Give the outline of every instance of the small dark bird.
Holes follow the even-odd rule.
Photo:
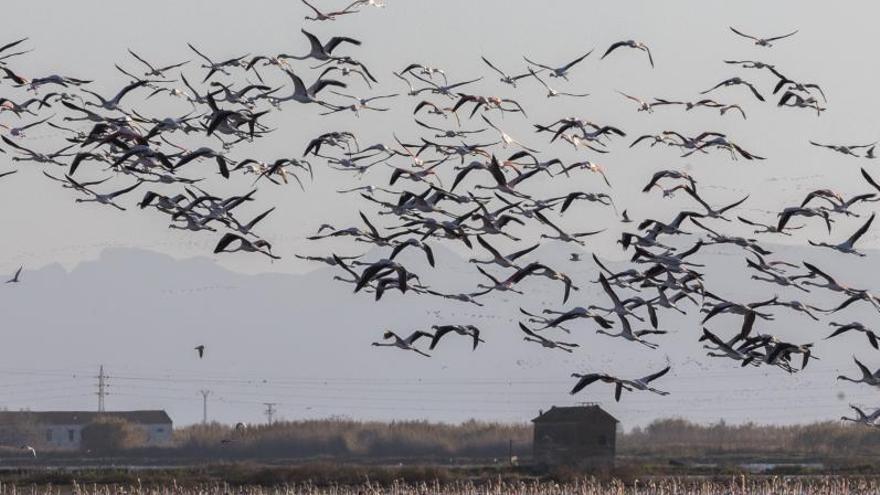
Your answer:
[[[22,271],[23,267],[24,266],[20,266],[18,270],[17,270],[12,278],[6,281],[7,285],[9,283],[19,283],[20,281],[20,275]]]

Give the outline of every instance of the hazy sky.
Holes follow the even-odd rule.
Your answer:
[[[278,417],[291,419],[336,416],[386,420],[411,418],[454,421],[470,419],[526,421],[551,405],[567,405],[590,401],[601,404],[628,428],[662,417],[679,416],[702,422],[718,421],[786,424],[836,418],[845,412],[847,402],[875,406],[876,392],[869,387],[834,381],[837,374],[855,374],[852,352],[871,367],[879,363],[862,335],[844,335],[826,343],[827,323],[780,311],[776,322],[758,322],[757,329],[794,342],[817,341],[816,356],[805,371],[792,375],[771,367],[743,368],[728,359],[706,357],[698,341],[700,316],[693,310],[686,318],[668,312],[661,315],[661,328],[671,333],[651,339],[663,345],[655,351],[630,342],[593,334],[595,325],[583,321],[570,324],[572,334],[559,337],[582,345],[573,355],[524,342],[516,326],[519,306],[533,312],[562,307],[560,286],[536,279],[524,284],[529,296],[497,295],[486,297],[486,308],[391,292],[377,305],[369,295],[353,294],[348,286],[332,281],[333,270],[323,269],[305,275],[287,274],[244,275],[228,272],[203,257],[179,261],[142,251],[109,249],[95,262],[84,262],[68,273],[55,265],[27,273],[26,284],[0,287],[0,309],[14,345],[0,347],[0,387],[5,408],[94,409],[97,366],[102,362],[110,379],[108,409],[166,408],[178,425],[199,421],[202,415],[200,390],[210,390],[209,416],[225,422],[262,421],[263,402],[277,402]],[[369,347],[386,328],[403,332],[444,323],[478,325],[487,344],[472,352],[465,338],[442,341],[430,359],[407,352]],[[764,298],[774,293],[772,286],[749,284],[737,249],[707,248],[700,260],[710,265],[706,279],[736,301]],[[674,368],[659,385],[673,395],[628,394],[617,404],[610,386],[596,385],[572,397],[570,372],[607,371],[634,378],[662,368],[668,359]],[[476,285],[472,266],[440,245],[435,255],[443,270],[431,271],[414,255],[404,254],[404,262],[434,286],[442,289]],[[606,302],[598,286],[584,282],[596,276],[591,262],[585,262],[566,268],[575,280],[584,281],[569,305]],[[856,261],[832,264],[833,256],[811,255],[807,258],[821,266],[833,266],[841,278],[859,286],[871,285],[871,273],[859,273]],[[562,266],[571,248],[549,243],[536,252],[544,262]],[[875,310],[855,304],[834,321],[876,321]],[[719,316],[708,328],[728,336],[739,326],[739,318]],[[838,299],[815,293],[808,300],[827,307]],[[206,358],[197,360],[193,345],[207,344]]]
[[[848,192],[864,190],[858,175],[858,161],[808,146],[807,139],[849,143],[871,142],[877,137],[869,96],[876,76],[869,46],[861,42],[871,30],[870,4],[861,17],[808,2],[567,2],[506,2],[498,1],[463,2],[391,1],[386,9],[365,9],[361,14],[333,22],[304,24],[322,39],[344,34],[363,40],[363,47],[343,49],[368,63],[381,82],[374,94],[407,90],[390,72],[415,61],[445,68],[452,81],[485,77],[469,91],[514,97],[526,107],[530,118],[495,118],[516,138],[566,160],[591,159],[606,165],[617,202],[635,215],[668,213],[690,203],[689,198],[661,201],[636,194],[650,173],[661,168],[691,168],[711,201],[721,204],[752,194],[743,211],[754,217],[768,216],[759,210],[777,210],[796,201],[822,176],[821,184]],[[92,89],[114,94],[128,80],[113,68],[114,62],[136,70],[136,62],[124,51],[129,47],[159,64],[194,59],[184,70],[193,81],[203,72],[184,43],[191,42],[216,59],[246,54],[305,53],[309,44],[299,32],[305,10],[298,2],[262,2],[257,10],[222,1],[159,2],[134,10],[124,2],[56,2],[50,9],[35,9],[17,2],[6,7],[17,23],[7,30],[7,37],[30,36],[33,53],[15,60],[12,67],[26,74],[58,73],[96,80]],[[125,245],[148,247],[179,256],[206,254],[215,236],[169,231],[164,215],[124,213],[94,205],[73,206],[73,194],[44,179],[36,166],[4,187],[0,218],[14,242],[0,244],[0,258],[5,268],[94,257],[104,246]],[[721,101],[742,103],[749,120],[704,109],[686,113],[679,108],[662,108],[652,115],[636,112],[633,104],[613,92],[617,89],[647,98],[697,99],[697,93],[734,74],[748,78],[768,94],[775,78],[765,71],[736,69],[721,62],[725,58],[758,59],[773,63],[786,75],[820,83],[829,97],[828,110],[820,119],[806,110],[781,109],[755,101],[744,88],[722,89],[711,96]],[[266,121],[279,130],[255,145],[234,150],[235,158],[252,154],[265,159],[301,154],[306,141],[328,129],[354,129],[362,143],[391,142],[392,131],[409,141],[420,135],[408,116],[415,101],[401,96],[388,114],[364,112],[358,120],[349,113],[318,119],[316,109],[290,104]],[[279,204],[279,209],[264,223],[263,230],[281,254],[312,250],[302,236],[324,221],[350,223],[356,220],[351,203],[327,199],[330,190],[358,183],[349,174],[336,172],[317,164],[316,180],[304,194],[295,187],[260,187],[260,205]],[[572,83],[554,82],[560,89],[591,93],[591,98],[547,100],[537,83],[524,81],[517,90],[500,84],[478,57],[483,54],[510,73],[524,70],[523,54],[551,64],[562,64],[595,47],[599,53],[617,39],[640,39],[651,45],[658,68],[651,70],[640,52],[624,51],[599,63],[597,52],[572,71]],[[723,153],[681,159],[673,149],[627,148],[633,137],[666,129],[697,133],[703,130],[719,130],[768,161],[732,163]],[[630,135],[611,144],[608,156],[574,152],[562,144],[545,149],[545,137],[532,133],[531,122],[545,123],[570,114],[621,127]],[[271,266],[254,257],[224,257],[222,263],[251,271],[301,271],[309,266],[289,256]],[[728,25],[767,35],[801,29],[799,34],[768,49],[757,47],[727,30]],[[604,186],[591,174],[566,183],[544,181],[540,187],[567,191],[577,187],[599,190]],[[134,108],[158,115],[186,113],[190,107],[182,102],[159,106],[143,104],[134,95]],[[613,256],[610,244],[616,233],[596,238],[595,247]],[[242,192],[250,181],[238,180],[233,187],[218,182],[213,189]],[[30,144],[53,138],[46,127],[32,132]],[[363,180],[387,180],[387,173],[372,171]],[[364,95],[370,91],[355,81],[349,91]],[[286,81],[269,70],[262,71],[276,84]],[[613,220],[603,215],[589,221],[590,226]],[[876,245],[876,234],[864,239]]]
[[[322,39],[342,34],[362,40],[364,46],[339,48],[365,62],[381,81],[372,91],[354,80],[348,91],[359,95],[404,92],[408,89],[390,73],[414,61],[444,68],[451,81],[485,77],[466,91],[514,97],[526,108],[529,118],[495,116],[494,121],[524,143],[570,162],[589,158],[606,166],[616,204],[636,217],[667,218],[693,201],[683,196],[668,200],[638,192],[652,172],[664,168],[688,168],[697,179],[702,193],[712,204],[726,204],[751,193],[740,214],[772,222],[776,211],[799,202],[810,188],[831,187],[847,194],[866,191],[857,169],[880,170],[871,162],[846,157],[810,146],[808,140],[857,145],[877,139],[872,98],[877,74],[872,45],[863,42],[873,33],[877,7],[865,2],[854,16],[851,9],[829,9],[826,3],[794,1],[762,2],[641,1],[625,2],[554,1],[550,2],[388,0],[388,6],[331,22],[304,24]],[[251,8],[232,1],[156,1],[145,4],[95,1],[53,2],[40,9],[24,2],[5,5],[8,40],[29,35],[34,52],[9,64],[18,72],[34,77],[54,73],[95,80],[91,88],[112,95],[128,81],[112,64],[140,70],[125,48],[131,48],[158,65],[193,59],[183,73],[200,80],[203,71],[185,44],[189,41],[217,60],[247,54],[305,53],[309,45],[299,30],[307,10],[298,2],[263,1]],[[23,263],[29,270],[58,262],[70,267],[116,245],[143,248],[182,258],[208,256],[218,236],[169,230],[167,216],[151,211],[118,211],[92,204],[74,204],[74,194],[41,177],[41,166],[19,163],[23,172],[0,181],[0,217],[7,242],[0,243],[0,271],[10,272]],[[334,189],[387,180],[388,173],[375,168],[360,180],[312,160],[317,173],[306,189],[261,185],[251,214],[275,204],[279,209],[263,223],[261,231],[284,259],[270,264],[261,256],[214,256],[223,267],[246,273],[302,273],[314,267],[294,259],[292,253],[323,253],[332,248],[354,251],[349,244],[316,245],[303,239],[322,222],[353,226],[363,202],[331,194]],[[393,132],[410,143],[420,135],[409,114],[416,101],[402,94],[387,114],[363,112],[359,119],[348,113],[318,118],[316,108],[291,103],[268,117],[267,124],[279,130],[253,144],[235,148],[233,158],[299,156],[308,140],[326,130],[352,130],[362,145],[391,142]],[[545,136],[535,134],[530,125],[573,115],[623,128],[629,136],[611,141],[608,155],[574,152],[563,143],[548,147]],[[627,147],[634,137],[667,129],[693,135],[705,130],[719,131],[767,161],[731,161],[724,152],[681,158],[672,148]],[[522,56],[559,66],[594,48],[596,52],[572,70],[571,82],[551,81],[557,90],[591,93],[590,98],[547,100],[536,82],[525,80],[515,89],[502,85],[479,58],[482,54],[510,73],[526,69]],[[615,93],[615,89],[646,98],[699,99],[698,93],[735,74],[754,82],[769,101],[760,104],[741,86],[712,93],[718,101],[742,104],[749,119],[705,109],[660,108],[653,114],[637,113],[634,104]],[[828,110],[819,118],[810,110],[778,109],[770,92],[776,79],[766,71],[741,69],[721,63],[721,59],[761,59],[796,79],[820,84],[828,96]],[[561,224],[579,231],[611,227],[588,248],[612,259],[622,257],[614,243],[620,232],[608,210],[584,205],[573,208]],[[202,378],[212,374],[228,379],[308,373],[283,361],[267,363],[254,351],[231,372],[218,363],[210,372],[185,370]],[[569,181],[543,181],[526,190],[546,196],[576,190],[607,191],[600,178],[585,172]],[[57,371],[66,376],[75,368],[81,378],[107,357],[108,349],[83,349]],[[475,417],[526,420],[539,404],[511,406],[509,397],[493,411],[484,404]],[[641,52],[624,50],[600,62],[599,55],[613,42],[625,39],[642,40],[651,47],[657,67],[652,70]],[[185,102],[144,103],[138,95],[125,103],[153,116],[182,115],[190,109]],[[801,31],[768,50],[730,33],[729,24],[759,36]],[[131,376],[158,376],[180,367],[172,357],[140,361]],[[729,415],[779,423],[792,419],[786,411],[745,403],[748,414]],[[38,149],[57,146],[58,134],[44,127],[33,131],[23,143]],[[246,192],[251,179],[239,177],[229,183],[213,180],[205,187],[224,194]],[[454,404],[428,412],[401,415],[461,420],[465,409]],[[185,333],[200,322],[188,321],[164,345],[187,350],[194,339]],[[34,407],[89,406],[90,401],[40,402],[52,393],[35,393]],[[261,396],[224,419],[258,418]],[[18,370],[52,369],[53,364],[13,355]],[[181,423],[199,419],[199,402],[177,405]],[[654,398],[641,398],[643,414],[629,413],[634,421],[647,421],[656,411]],[[795,239],[772,239],[803,244],[808,237],[827,241],[821,228],[811,226]],[[855,228],[860,220],[839,220],[833,239],[840,240]],[[166,299],[147,293],[141,305],[162,312]],[[317,74],[300,61],[293,65],[309,84]],[[400,409],[393,407],[378,415],[363,409],[354,415],[393,418]],[[865,247],[880,247],[876,228],[862,239]],[[875,256],[849,266],[853,274],[874,264]],[[806,389],[830,393],[829,382],[807,383]],[[285,77],[266,68],[270,84],[286,83]],[[288,416],[342,412],[339,408],[310,413],[295,408]],[[84,165],[82,177],[102,177],[95,166]],[[837,406],[811,416],[833,418],[840,412]],[[23,96],[4,81],[0,88],[6,96]],[[690,379],[706,390],[705,375],[695,371]],[[141,407],[158,402],[131,400],[113,403]],[[561,382],[573,366],[552,367]],[[688,407],[662,410],[664,414],[689,415]],[[108,325],[101,317],[106,308],[95,305],[96,323]],[[817,340],[825,330],[815,330],[799,340]],[[692,415],[702,421],[724,415],[714,409],[709,416]],[[317,368],[309,377],[337,376]],[[377,333],[372,329],[350,329],[365,332],[366,343]],[[387,362],[375,357],[362,365],[379,366]],[[8,169],[8,155],[0,156],[0,171]],[[555,393],[539,403],[568,399]],[[268,323],[256,314],[251,321],[255,327]],[[10,384],[17,391],[33,376]],[[112,185],[129,185],[131,178],[119,178]],[[345,2],[317,2],[332,9]],[[46,312],[60,302],[46,298]],[[4,112],[0,122],[9,123],[15,118]],[[125,325],[113,324],[113,332],[125,332]],[[138,198],[132,196],[122,202],[131,207]],[[729,232],[749,232],[734,224]],[[382,311],[404,302],[396,298]],[[478,119],[464,127],[483,127]],[[658,353],[651,364],[664,362]],[[15,338],[7,343],[14,354]],[[449,367],[469,365],[449,361]]]

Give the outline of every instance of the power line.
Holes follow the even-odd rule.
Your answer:
[[[298,387],[310,384],[322,386],[330,384],[342,384],[384,386],[467,386],[472,387],[491,386],[533,385],[538,386],[571,383],[567,379],[553,376],[521,378],[487,378],[477,379],[464,377],[439,379],[435,378],[407,378],[332,376],[308,376],[294,379],[277,377],[266,375],[255,375],[250,378],[231,377],[220,374],[190,374],[184,371],[170,370],[164,373],[138,373],[105,375],[105,379],[157,382],[209,382],[248,385],[254,384],[281,387]],[[775,376],[777,371],[763,368],[736,369],[735,373],[725,369],[676,372],[672,376],[679,380],[693,379],[704,380],[708,377],[736,379],[747,378],[762,378]],[[80,378],[75,371],[14,368],[0,368],[3,375],[47,376]],[[812,366],[807,370],[810,378],[815,378],[814,373],[838,371],[840,367],[830,366]]]

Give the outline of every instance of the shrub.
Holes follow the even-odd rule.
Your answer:
[[[114,452],[143,446],[146,439],[146,434],[141,428],[121,418],[107,417],[100,417],[83,428],[81,434],[81,448],[94,452]]]

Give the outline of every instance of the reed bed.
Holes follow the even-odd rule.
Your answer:
[[[751,477],[742,475],[726,479],[674,478],[661,478],[625,483],[619,480],[604,481],[593,479],[581,479],[563,483],[540,481],[469,481],[414,483],[396,481],[386,485],[368,481],[354,485],[318,484],[306,483],[266,487],[254,485],[240,486],[218,483],[183,486],[173,482],[156,486],[134,485],[81,485],[75,483],[69,486],[0,484],[0,495],[858,495],[874,495],[880,493],[880,481],[876,478],[828,476],[802,477]]]

